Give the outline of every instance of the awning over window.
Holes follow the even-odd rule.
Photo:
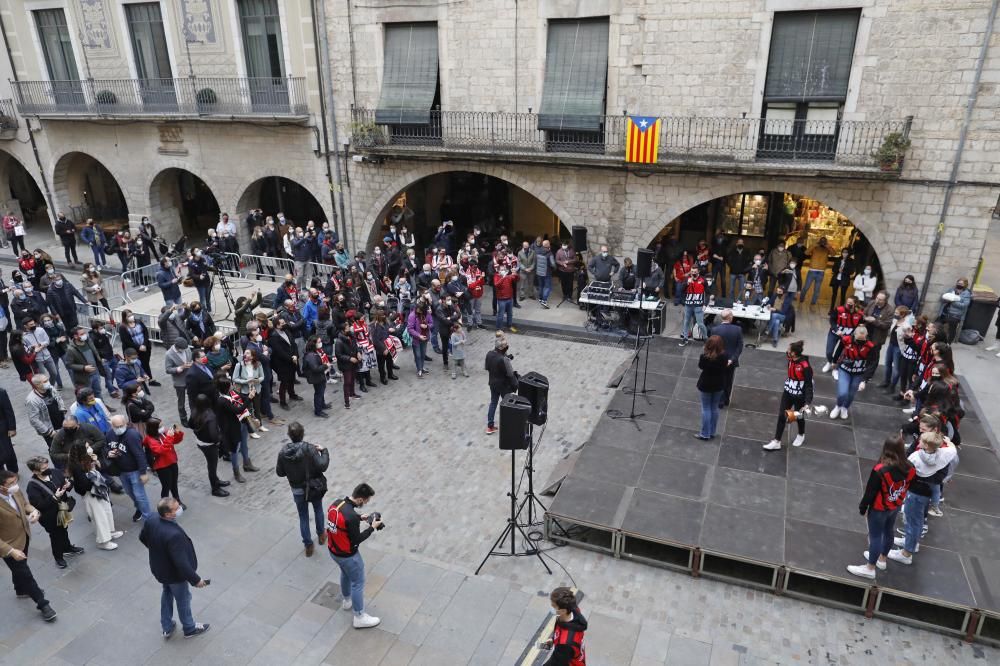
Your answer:
[[[826,100],[835,101],[846,99],[860,12],[856,9],[807,12],[787,12],[775,14],[772,33],[765,89],[765,99],[776,101]]]
[[[606,18],[549,22],[546,52],[546,63],[542,102],[539,112],[539,130],[556,130],[599,131],[604,119],[608,63],[609,24]]]
[[[426,125],[430,123],[430,114],[438,82],[438,49],[437,26],[433,23],[417,23],[413,24],[386,24],[385,29],[384,66],[380,98],[375,117],[376,123],[395,125]]]

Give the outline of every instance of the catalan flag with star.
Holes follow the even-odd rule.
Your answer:
[[[657,163],[661,120],[658,118],[632,115],[628,117],[627,124],[626,147],[626,162],[653,164]]]

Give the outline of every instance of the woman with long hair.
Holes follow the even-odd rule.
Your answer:
[[[766,450],[781,450],[784,430],[788,419],[786,411],[790,409],[799,412],[813,403],[813,372],[808,358],[803,354],[805,341],[799,340],[789,344],[786,354],[787,364],[787,371],[779,408],[775,436],[770,442],[761,447]],[[806,423],[804,417],[800,417],[795,420],[798,433],[792,444],[795,448],[805,444]]]
[[[136,428],[141,435],[145,435],[146,422],[151,418],[155,410],[155,406],[148,398],[140,385],[134,382],[126,385],[123,391],[122,402],[126,409],[126,413],[130,424]]]
[[[100,316],[101,313],[97,306],[102,306],[110,315],[110,306],[104,290],[102,278],[100,274],[100,270],[91,263],[88,263],[84,265],[80,280],[81,290],[85,294],[95,316]]]
[[[851,565],[847,567],[848,572],[856,576],[872,579],[876,577],[876,569],[885,570],[887,565],[887,556],[894,543],[893,531],[899,511],[903,504],[916,471],[907,458],[903,438],[897,435],[885,438],[880,458],[871,471],[859,507],[860,514],[866,516],[868,528],[868,549],[863,554],[867,561],[861,565]]]
[[[162,422],[156,418],[150,418],[146,424],[146,434],[142,445],[152,453],[152,467],[158,476],[161,487],[161,498],[172,495],[182,507],[187,508],[179,497],[178,485],[179,473],[178,460],[175,445],[183,440],[184,432],[175,425],[161,433]]]
[[[22,331],[14,330],[10,335],[8,345],[9,352],[15,368],[21,381],[29,382],[35,371],[35,352],[27,350],[24,344]]]
[[[868,338],[868,330],[864,325],[858,325],[851,335],[843,335],[835,361],[835,368],[832,374],[837,384],[837,394],[836,405],[830,413],[830,419],[848,419],[849,409],[857,393],[866,387],[865,378],[874,365],[878,365],[878,356],[874,345]]]
[[[235,479],[242,484],[246,482],[240,471],[239,458],[243,456],[243,471],[250,472],[260,471],[252,463],[249,453],[248,444],[249,427],[247,422],[251,415],[245,403],[233,386],[229,377],[222,375],[216,378],[219,395],[217,406],[220,436],[220,451],[229,454]]]
[[[74,490],[83,498],[83,503],[95,531],[97,547],[103,550],[115,550],[118,546],[113,540],[121,537],[126,533],[115,529],[114,518],[110,501],[111,490],[101,473],[97,455],[88,443],[76,443],[71,447],[68,458],[68,471],[72,478]]]
[[[721,337],[713,334],[706,342],[698,364],[701,371],[697,384],[701,397],[701,431],[693,437],[705,441],[713,439],[717,436],[717,427],[722,396],[724,392],[728,368],[732,363],[725,351],[724,343]]]
[[[193,403],[189,422],[197,440],[197,446],[206,459],[207,471],[213,496],[220,497],[229,497],[229,492],[224,489],[231,482],[220,480],[217,475],[220,436],[218,419],[211,399],[206,394],[198,394]]]
[[[247,348],[240,357],[233,371],[232,380],[234,386],[246,405],[250,407],[252,415],[257,419],[261,420],[262,395],[261,395],[264,377],[263,367],[255,350]],[[255,431],[248,436],[255,439],[259,439],[260,435]],[[260,425],[259,430],[267,432],[266,426]]]
[[[325,351],[323,341],[315,335],[309,338],[306,344],[303,371],[307,381],[314,389],[314,415],[321,418],[328,418],[326,411],[328,406],[325,400],[325,393],[329,372],[332,365],[331,359]]]

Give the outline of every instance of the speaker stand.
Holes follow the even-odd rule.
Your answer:
[[[624,393],[633,395],[637,392],[641,394],[645,397],[647,394],[656,392],[656,389],[648,389],[646,385],[646,380],[648,373],[648,364],[651,335],[648,329],[647,334],[642,339],[645,343],[640,343],[637,332],[637,345],[644,344],[645,348],[643,367],[643,385],[641,390],[637,391],[633,388],[631,389],[627,388],[623,389]],[[649,328],[649,323],[647,320],[647,329]]]
[[[640,349],[636,349],[629,368],[634,369],[633,385],[631,390],[632,400],[630,413],[626,415],[618,410],[608,410],[608,414],[611,418],[616,420],[621,419],[627,419],[634,420],[646,414],[644,413],[636,413],[635,409],[637,389],[638,367],[638,362],[640,353]]]
[[[526,508],[527,521],[519,524],[524,527],[539,525],[543,523],[543,517],[548,508],[537,498],[533,488],[533,450],[540,445],[546,426],[542,425],[538,440],[529,444],[524,470],[527,474],[528,487],[527,492],[517,511],[518,518]],[[533,425],[530,433],[533,437]],[[533,511],[536,505],[539,511]]]
[[[535,556],[551,576],[552,571],[543,558],[541,553],[527,534],[521,524],[517,522],[518,511],[516,489],[516,450],[511,450],[510,490],[507,494],[510,499],[510,513],[505,527],[493,544],[490,550],[475,571],[473,575],[478,575],[490,557],[506,557]],[[516,541],[518,532],[524,540],[524,551],[518,551]],[[508,537],[510,542],[508,551],[504,544]]]

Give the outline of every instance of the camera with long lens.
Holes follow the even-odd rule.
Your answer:
[[[371,525],[376,521],[381,521],[382,519],[380,512],[374,512],[368,515],[367,521]],[[377,532],[385,527],[385,523],[381,523],[376,529]]]

